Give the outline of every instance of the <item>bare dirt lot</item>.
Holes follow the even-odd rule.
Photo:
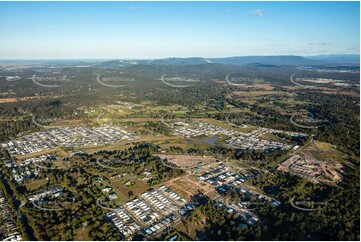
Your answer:
[[[214,198],[217,194],[216,190],[210,184],[197,182],[189,175],[185,176],[183,176],[167,182],[163,184],[171,188],[172,190],[188,200],[195,194],[199,192],[203,193],[211,198]]]
[[[200,171],[202,168],[215,163],[216,158],[209,156],[203,156],[183,155],[178,155],[158,154],[154,154],[156,156],[158,156],[163,159],[167,158],[168,162],[175,164],[178,167],[185,169],[190,169],[199,168]]]

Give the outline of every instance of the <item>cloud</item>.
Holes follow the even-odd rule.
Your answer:
[[[360,46],[356,45],[356,46],[351,47],[346,50],[350,51],[360,51]]]
[[[312,42],[308,43],[309,45],[318,46],[326,46],[331,45],[331,43],[325,42]]]
[[[130,8],[134,10],[141,9],[141,7],[139,6],[131,6]]]
[[[247,12],[250,14],[254,16],[261,17],[262,17],[264,13],[260,10],[252,10],[251,12]]]

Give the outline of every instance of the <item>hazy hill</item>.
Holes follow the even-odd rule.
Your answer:
[[[309,59],[318,60],[330,63],[345,65],[359,65],[360,63],[360,55],[344,54],[337,54],[333,55],[326,55],[312,56],[308,57]]]
[[[278,66],[322,66],[345,65],[359,65],[359,55],[326,55],[306,57],[298,56],[287,55],[283,56],[242,56],[236,57],[214,58],[191,57],[189,58],[176,58],[174,57],[170,58],[146,60],[115,60],[103,62],[98,65],[100,67],[109,68],[133,66],[141,64],[146,65],[191,65],[214,64],[219,64],[241,66],[248,65],[257,66],[267,66],[271,67]]]

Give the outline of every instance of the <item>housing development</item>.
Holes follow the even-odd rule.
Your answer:
[[[183,125],[183,127],[179,127],[174,130],[173,135],[180,135],[188,137],[196,136],[200,136],[221,135],[228,135],[228,136],[236,134],[237,132],[231,129],[228,130],[221,127],[215,125],[198,122],[196,122],[195,121],[194,128],[188,128],[189,124],[187,123],[182,122],[178,122],[175,124],[179,126]]]
[[[111,210],[113,211],[106,215],[124,236],[128,237],[139,231],[145,236],[158,233],[169,228],[170,225],[179,219],[176,214],[178,208],[186,204],[186,200],[182,198],[165,186],[162,186],[156,189],[149,190],[143,193],[137,198],[126,203],[122,209],[121,207]]]
[[[283,133],[289,135],[293,137],[304,137],[305,135],[303,134],[291,132],[282,132],[282,131],[263,128],[259,128],[261,129],[255,130],[247,134],[243,134],[238,136],[233,137],[227,140],[227,143],[232,146],[241,149],[260,149],[264,150],[281,149],[287,149],[291,148],[291,146],[282,142],[272,141],[261,139],[259,137],[266,134],[267,133],[277,134],[281,134]]]
[[[26,155],[39,152],[45,151],[59,146],[64,147],[71,147],[94,146],[101,144],[108,144],[121,139],[130,140],[137,138],[137,136],[133,136],[126,131],[116,127],[103,127],[99,128],[77,127],[64,127],[60,128],[55,128],[36,132],[2,144],[2,145],[11,155],[16,156]]]
[[[1,220],[3,224],[6,231],[5,232],[6,237],[2,240],[7,241],[18,241],[22,240],[22,237],[16,225],[12,219],[13,213],[7,204],[8,200],[7,202],[6,198],[1,188],[0,190],[0,206],[1,210],[0,212]]]
[[[314,2],[216,2],[168,1],[152,2],[86,2],[0,2],[0,241],[360,241],[360,3],[356,1]]]

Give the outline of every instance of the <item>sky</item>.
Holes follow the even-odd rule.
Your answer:
[[[111,59],[115,58],[132,59],[144,59],[174,57],[218,57],[256,55],[294,55],[309,56],[323,54],[360,54],[360,2],[354,2],[0,2],[0,59]]]

